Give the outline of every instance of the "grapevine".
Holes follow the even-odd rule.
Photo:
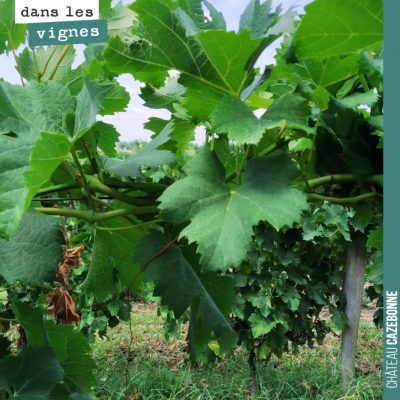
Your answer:
[[[189,322],[188,347],[191,362],[212,361],[231,353],[238,346],[248,353],[251,372],[255,378],[255,359],[267,361],[286,352],[298,353],[301,346],[319,347],[330,332],[347,330],[352,323],[346,315],[346,297],[343,290],[349,246],[358,243],[367,255],[368,296],[378,300],[377,324],[382,322],[383,113],[382,0],[361,7],[362,0],[340,1],[340,14],[327,0],[316,0],[307,7],[301,20],[294,10],[271,9],[271,2],[251,1],[241,16],[238,32],[227,32],[224,17],[210,3],[197,0],[137,0],[129,5],[100,0],[101,19],[108,19],[108,43],[85,45],[83,63],[73,70],[74,46],[26,47],[26,31],[13,20],[14,0],[2,0],[0,10],[0,53],[14,53],[21,86],[0,80],[0,384],[0,395],[24,398],[95,398],[95,367],[90,345],[98,337],[107,339],[108,328],[131,319],[130,295],[142,294],[161,303],[159,313],[165,315],[166,337],[178,337],[182,324]],[[117,79],[127,73],[142,84],[139,95],[148,108],[169,110],[169,120],[151,117],[144,127],[153,133],[152,140],[127,157],[118,157],[116,146],[120,135],[112,124],[98,120],[100,115],[115,118],[128,107],[130,95]],[[275,54],[275,65],[255,68],[261,54],[279,38],[283,39]],[[21,334],[17,347],[9,341],[9,327],[16,326]],[[204,145],[195,145],[195,130],[201,126],[205,133]],[[126,398],[132,391],[129,382],[129,347],[126,368]],[[37,387],[31,380],[30,360],[34,360]],[[345,17],[346,32],[334,20]],[[323,309],[329,314],[330,322],[319,319]]]

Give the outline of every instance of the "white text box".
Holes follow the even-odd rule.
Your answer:
[[[15,0],[15,15],[16,23],[24,24],[31,23],[65,21],[77,21],[99,19],[99,0],[69,0],[65,2],[64,1],[44,0]]]

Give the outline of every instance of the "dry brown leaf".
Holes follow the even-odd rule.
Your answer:
[[[67,249],[64,255],[64,262],[59,264],[59,269],[56,274],[55,281],[59,283],[67,289],[69,290],[69,282],[70,270],[74,267],[80,267],[81,263],[81,258],[80,251],[84,249],[83,245],[76,248]]]
[[[58,287],[53,291],[49,292],[48,297],[47,304],[53,302],[53,306],[48,307],[47,312],[48,315],[52,315],[55,314],[55,320],[60,323],[72,325],[74,322],[77,326],[80,319],[79,315],[76,312],[75,305],[67,290],[61,291]]]

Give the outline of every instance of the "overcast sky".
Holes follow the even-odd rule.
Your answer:
[[[166,110],[157,110],[144,107],[142,99],[138,95],[140,92],[140,82],[134,80],[132,76],[128,74],[123,74],[118,79],[119,83],[127,88],[130,94],[131,100],[126,112],[100,118],[105,122],[113,124],[121,135],[120,140],[130,141],[136,139],[148,140],[153,133],[143,129],[143,125],[151,116],[169,119],[170,113]],[[240,16],[250,0],[210,0],[213,5],[224,14],[227,25],[227,31],[238,31]],[[18,73],[15,68],[15,61],[11,52],[8,56],[4,54],[0,56],[0,77],[13,84],[20,84],[20,79]],[[280,46],[280,41],[276,41],[262,54],[255,67],[263,68],[265,65],[274,63],[275,48]],[[311,2],[311,0],[273,0],[273,4],[274,8],[282,3],[284,12],[292,5],[297,6],[297,12],[302,13],[305,5]],[[75,45],[77,55],[72,68],[74,68],[83,62],[83,45]],[[200,129],[196,135],[197,142],[205,141]],[[123,0],[124,5],[133,1]],[[113,5],[117,3],[117,0],[113,0]],[[25,47],[21,46],[19,52]]]

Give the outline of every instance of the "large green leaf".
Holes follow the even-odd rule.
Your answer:
[[[358,63],[360,59],[360,55],[351,55],[345,58],[341,58],[334,56],[327,58],[322,61],[313,59],[303,60],[293,64],[287,64],[281,57],[277,56],[277,65],[273,70],[271,77],[271,80],[286,79],[293,81],[297,81],[299,77],[306,81],[310,82],[317,87],[326,87],[347,79],[357,74],[359,69]]]
[[[169,136],[172,131],[172,122],[168,123],[160,134],[148,144],[137,152],[124,160],[114,159],[108,159],[105,164],[105,166],[109,171],[117,176],[134,177],[138,177],[142,175],[140,168],[141,166],[145,165],[149,167],[157,167],[164,164],[168,165],[175,161],[176,157],[169,151],[165,151],[157,150],[157,148],[167,142],[170,138]]]
[[[266,220],[277,229],[300,220],[301,212],[308,208],[305,195],[297,190],[289,188],[290,182],[299,175],[299,170],[288,154],[283,154],[252,159],[246,164],[244,184],[232,191],[225,182],[225,168],[214,153],[204,147],[183,169],[187,177],[171,185],[160,198],[163,219],[178,224],[188,221],[192,221],[181,233],[180,237],[187,236],[190,242],[196,241],[199,245],[199,251],[202,255],[201,262],[205,270],[226,270],[231,266],[238,266],[251,248],[253,231],[252,227],[262,220]]]
[[[71,393],[75,392],[87,395],[91,394],[92,387],[97,383],[93,373],[97,366],[91,356],[91,348],[89,342],[79,331],[75,330],[73,326],[67,325],[54,325],[54,321],[45,321],[45,328],[56,354],[57,359],[64,371],[64,378],[63,382]],[[61,348],[56,345],[61,342],[65,345]]]
[[[101,104],[103,108],[100,114],[104,116],[105,115],[113,115],[119,112],[125,112],[125,110],[128,106],[130,100],[130,96],[125,87],[118,84],[116,84],[108,94],[104,98]]]
[[[137,79],[157,87],[163,86],[169,70],[177,70],[181,73],[178,82],[187,88],[188,106],[194,117],[200,121],[205,119],[221,98],[227,94],[238,97],[241,91],[252,81],[253,75],[252,68],[256,60],[250,65],[247,60],[258,48],[263,39],[251,39],[249,30],[245,30],[239,34],[217,30],[200,31],[195,36],[186,36],[186,29],[179,23],[176,13],[176,4],[154,0],[138,0],[129,7],[137,13],[140,24],[135,29],[135,33],[145,39],[139,42],[135,41],[127,44],[117,37],[111,40],[108,47],[104,53],[104,57],[109,67],[117,73],[130,73]]]
[[[50,81],[47,85],[32,81],[29,86],[23,87],[0,82],[0,127],[15,133],[18,137],[12,137],[0,135],[0,169],[1,173],[0,186],[0,237],[10,237],[16,232],[20,219],[27,206],[26,198],[27,194],[24,184],[23,172],[29,169],[30,154],[31,150],[42,131],[49,132],[59,132],[69,136],[65,121],[66,115],[75,109],[75,100],[69,93],[68,89]]]
[[[93,292],[95,297],[99,302],[103,302],[111,298],[116,289],[116,280],[118,279],[124,288],[129,287],[134,278],[140,269],[140,265],[132,265],[132,259],[135,253],[138,239],[146,234],[141,230],[137,229],[129,229],[131,230],[111,231],[96,230],[91,264],[86,279],[79,289],[88,293]],[[109,228],[127,227],[132,226],[132,222],[120,217],[98,224],[100,227]],[[131,290],[136,290],[142,281],[142,277],[139,278]],[[123,205],[118,201],[114,206],[119,208]],[[137,223],[140,222],[131,216],[132,221]],[[123,208],[129,208],[125,203]]]
[[[23,24],[15,24],[15,0],[5,0],[0,2],[0,54],[2,54],[6,51],[11,51],[13,47],[16,49],[25,42],[26,32]],[[10,37],[11,37],[12,43],[11,45]]]
[[[231,312],[235,302],[235,296],[233,288],[233,280],[227,276],[220,276],[213,273],[197,274],[181,253],[179,247],[174,244],[170,246],[147,265],[145,271],[145,281],[155,283],[154,295],[162,297],[161,304],[168,306],[169,310],[173,311],[177,319],[190,307],[196,309],[196,317],[202,319],[205,325],[220,338],[222,351],[226,351],[236,345],[236,335],[224,317]],[[158,231],[153,230],[150,234],[140,240],[134,260],[135,263],[144,264],[165,247],[169,241],[165,236]]]
[[[96,116],[102,109],[102,102],[107,94],[113,87],[111,84],[99,84],[95,81],[90,81],[87,74],[84,79],[84,85],[76,100],[76,105],[74,135],[71,139],[64,134],[43,132],[33,147],[31,153],[30,162],[31,170],[24,171],[24,184],[28,192],[25,203],[25,210],[37,192],[50,178],[52,174],[61,163],[68,158],[70,151],[76,140],[82,136],[96,121]]]
[[[105,123],[102,121],[98,121],[92,126],[91,132],[96,142],[97,139],[97,146],[103,151],[106,156],[110,157],[114,157],[118,154],[115,148],[116,143],[119,142],[119,138],[120,134],[119,134],[114,126],[110,124]]]
[[[0,361],[0,384],[3,389],[7,391],[11,399],[32,400],[47,400],[49,393],[56,383],[62,381],[64,375],[63,370],[59,364],[53,349],[49,346],[42,346],[35,344],[24,346],[17,356],[11,355]]]
[[[25,331],[27,337],[28,343],[32,344],[36,344],[45,345],[46,340],[43,322],[43,314],[41,310],[32,308],[30,305],[20,302],[12,302],[12,309],[14,313],[16,318]]]
[[[333,99],[336,106],[344,109],[348,108],[349,109],[353,109],[355,112],[360,105],[365,105],[371,107],[376,104],[380,96],[372,90],[365,93],[355,93],[349,96],[345,97],[341,99]]]
[[[341,55],[356,52],[379,43],[383,40],[383,0],[316,0],[305,7],[306,14],[303,18],[295,34],[295,45],[297,54],[301,58],[324,58],[336,55]]]
[[[37,72],[39,72],[42,80],[46,81],[50,76],[56,66],[57,68],[52,80],[54,82],[60,83],[64,81],[66,77],[70,74],[71,68],[75,58],[75,50],[72,45],[59,63],[60,57],[66,47],[61,45],[59,46],[48,46],[47,49],[40,47],[35,48],[35,57],[33,52],[26,48],[22,51],[18,57],[18,59],[21,69],[22,74],[24,78],[30,81],[31,79],[38,80]],[[34,56],[36,60],[38,71],[36,69]],[[46,64],[47,64],[46,70],[44,71]]]
[[[210,114],[212,130],[218,133],[228,133],[229,140],[235,140],[240,145],[245,143],[250,144],[257,144],[261,139],[265,130],[277,127],[288,127],[300,129],[313,133],[314,129],[309,127],[307,123],[311,112],[308,102],[298,94],[289,94],[286,96],[275,100],[259,120],[247,105],[239,99],[229,96],[223,98],[218,107]]]
[[[58,263],[63,260],[62,245],[66,243],[62,231],[62,218],[47,216],[32,209],[29,209],[22,219],[20,229],[14,237],[8,241],[0,238],[0,273],[9,285],[14,285],[18,280],[29,286],[34,287],[38,284],[44,282],[53,283],[58,267]]]
[[[91,81],[87,74],[84,78],[84,84],[82,89],[76,99],[75,124],[74,129],[74,136],[82,134],[81,131],[90,127],[96,122],[96,115],[100,113],[103,109],[102,103],[106,96],[113,89],[114,84],[108,83],[99,84],[97,81]]]

